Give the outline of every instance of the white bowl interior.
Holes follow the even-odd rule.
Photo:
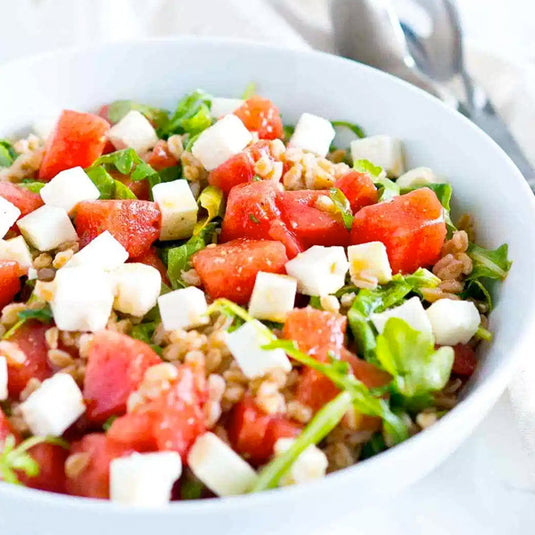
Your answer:
[[[424,475],[453,450],[479,421],[503,389],[519,357],[527,350],[534,322],[535,286],[530,264],[535,255],[535,203],[526,183],[505,154],[473,125],[426,94],[377,71],[352,62],[317,53],[285,50],[251,43],[189,39],[111,45],[86,51],[54,54],[16,62],[0,68],[0,137],[25,130],[35,119],[58,107],[91,110],[120,97],[172,108],[184,93],[199,87],[218,96],[239,96],[250,81],[256,82],[258,91],[279,105],[286,123],[295,121],[301,113],[307,111],[335,119],[360,123],[368,134],[386,133],[403,138],[410,166],[427,165],[448,179],[453,184],[455,213],[471,213],[475,219],[479,244],[493,248],[507,241],[514,264],[509,277],[496,294],[496,307],[490,320],[495,340],[481,351],[482,362],[465,400],[436,426],[395,449],[313,485],[255,496],[194,504],[180,503],[160,512],[131,512],[110,504],[60,497],[0,485],[0,518],[13,519],[24,534],[32,533],[32,515],[23,515],[26,507],[33,507],[44,526],[52,526],[56,515],[62,515],[65,526],[73,524],[79,533],[94,533],[95,527],[106,533],[112,519],[120,516],[134,534],[157,526],[164,533],[171,532],[170,517],[179,519],[183,528],[217,529],[219,534],[251,534],[260,526],[277,528],[276,533],[284,533],[328,520],[335,511],[355,507],[377,493],[393,491]]]

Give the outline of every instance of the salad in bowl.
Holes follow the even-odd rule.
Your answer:
[[[429,167],[406,168],[403,141],[387,134],[367,136],[360,126],[305,110],[294,125],[285,124],[276,104],[250,87],[241,98],[214,97],[199,89],[183,96],[173,112],[131,100],[117,100],[91,113],[66,109],[52,120],[37,122],[28,138],[0,140],[0,332],[0,480],[67,495],[106,499],[135,506],[161,506],[172,500],[189,500],[243,494],[315,480],[391,448],[433,425],[456,405],[460,393],[478,365],[476,350],[480,342],[493,343],[487,321],[493,305],[488,283],[504,280],[510,267],[505,244],[493,251],[479,246],[469,214],[453,221],[449,206],[456,199],[448,179]],[[342,129],[354,136],[347,149],[335,136]]]

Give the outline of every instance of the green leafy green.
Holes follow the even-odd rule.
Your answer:
[[[136,195],[124,184],[118,180],[114,180],[114,199],[137,199]]]
[[[204,488],[204,484],[199,480],[191,473],[187,472],[181,479],[180,496],[182,500],[188,500],[201,499]]]
[[[0,139],[0,168],[5,167],[10,167],[18,155],[10,142],[4,139]]]
[[[358,138],[364,138],[365,136],[364,130],[357,124],[348,122],[346,121],[330,121],[334,128],[335,127],[342,127],[347,128],[353,132]]]
[[[288,141],[294,132],[295,130],[295,126],[293,125],[284,125],[283,128],[283,136],[285,141]]]
[[[441,283],[441,279],[428,270],[424,268],[420,268],[412,274],[407,275],[404,277],[406,282],[411,286],[412,290],[422,296],[421,290],[427,288],[436,288]]]
[[[166,110],[138,103],[131,100],[117,100],[109,105],[108,112],[108,118],[113,123],[117,123],[129,112],[133,110],[138,111],[144,115],[147,119],[153,123],[156,128],[164,128],[167,124],[169,120],[169,112]]]
[[[201,90],[197,90],[182,98],[179,102],[175,111],[165,128],[161,129],[160,133],[160,137],[175,134],[183,134],[187,133],[193,135],[200,133],[212,124],[212,118],[210,113],[211,101],[211,96]]]
[[[375,433],[372,437],[363,447],[361,455],[362,460],[372,457],[383,451],[387,449],[387,447],[384,438],[381,433]]]
[[[376,357],[383,368],[393,376],[393,389],[403,396],[410,398],[421,396],[442,389],[446,384],[450,376],[454,357],[453,348],[445,346],[435,350],[433,336],[428,333],[419,332],[411,328],[405,321],[398,318],[390,318],[386,323],[384,330],[376,339]]]
[[[37,445],[42,443],[46,443],[60,446],[68,450],[69,444],[60,438],[52,437],[31,437],[16,445],[16,438],[12,435],[8,435],[1,444],[0,459],[0,479],[8,483],[20,485],[21,483],[17,475],[17,471],[22,471],[29,477],[34,477],[39,475],[40,469],[39,465],[35,460],[27,451]]]
[[[477,280],[483,278],[498,280],[503,280],[505,279],[512,264],[508,259],[508,245],[504,244],[494,250],[486,249],[471,242],[467,252],[473,263],[473,267],[472,271],[468,277],[468,280]]]
[[[104,167],[93,167],[85,170],[87,174],[100,193],[100,199],[111,199],[114,197],[115,189],[115,182],[112,176],[108,173]]]
[[[34,193],[39,193],[46,183],[44,182],[36,181],[32,179],[25,179],[17,185],[24,188]]]
[[[390,437],[392,443],[396,444],[408,438],[408,430],[401,418],[392,412],[385,400],[374,396],[366,386],[353,375],[349,373],[349,365],[345,362],[334,359],[329,363],[323,363],[297,349],[295,342],[288,340],[276,340],[262,348],[267,350],[280,348],[284,350],[291,358],[321,373],[330,379],[339,388],[348,392],[356,409],[361,413],[382,418],[386,434]]]
[[[241,97],[244,101],[255,95],[256,91],[256,84],[253,82],[249,82],[246,87]]]
[[[163,169],[158,172],[159,178],[159,182],[163,183],[173,181],[182,178],[182,170],[180,165],[168,167]]]
[[[103,427],[102,425],[104,431],[106,432],[110,429],[113,424],[113,422],[119,417],[116,415],[112,415],[104,422]]]
[[[29,321],[33,319],[47,324],[52,322],[53,318],[53,315],[49,305],[45,305],[43,308],[37,309],[33,309],[29,308],[18,312],[18,316],[19,320]]]
[[[130,335],[131,337],[144,342],[151,345],[153,335],[156,328],[156,322],[148,322],[134,325],[130,331]]]
[[[370,175],[373,179],[379,178],[383,173],[383,169],[379,166],[374,165],[373,163],[365,159],[355,160],[353,167],[354,169],[362,173],[366,173]]]
[[[350,203],[345,195],[340,189],[336,188],[330,188],[329,195],[342,219],[345,226],[348,230],[351,230],[353,222],[353,215],[351,209]]]
[[[271,461],[261,470],[258,478],[251,492],[257,492],[273,488],[277,486],[281,478],[285,475],[302,452],[310,446],[319,443],[324,437],[328,435],[341,420],[351,405],[353,400],[350,392],[344,391],[337,395],[337,397],[323,406],[315,415],[305,428],[285,452],[277,456]]]
[[[233,321],[232,325],[227,329],[230,331],[235,330],[246,322],[254,322],[256,321],[245,309],[233,302],[225,298],[219,298],[212,303],[208,308],[207,313],[209,315],[217,311]],[[256,322],[263,333],[271,339],[276,339],[268,327],[259,322]]]
[[[470,299],[481,302],[486,307],[486,311],[491,311],[493,307],[493,302],[492,297],[489,290],[482,281],[478,280],[470,280],[465,282],[464,291],[460,294],[463,299]]]
[[[400,188],[395,182],[387,178],[386,174],[382,168],[373,164],[373,163],[368,160],[363,159],[355,161],[353,166],[356,171],[369,174],[374,183],[379,188],[379,202],[386,202],[400,195]]]
[[[209,223],[217,217],[222,217],[224,212],[224,199],[222,190],[212,185],[209,185],[203,189],[198,198],[198,203],[207,213],[205,217],[198,221],[194,228],[194,235],[199,233]]]
[[[475,335],[478,339],[490,342],[492,340],[493,336],[492,332],[485,328],[480,325]]]
[[[403,189],[401,193],[405,193],[423,188],[431,189],[436,195],[444,209],[445,219],[449,232],[457,230],[451,219],[450,213],[451,209],[452,188],[449,183],[440,183],[438,184],[427,184],[419,186],[413,188]]]
[[[167,262],[168,276],[173,289],[182,288],[188,286],[182,279],[182,272],[191,268],[190,260],[193,254],[210,244],[215,242],[217,225],[214,223],[208,223],[205,227],[183,244],[168,250],[167,257]]]
[[[321,300],[319,296],[312,296],[310,297],[309,306],[311,306],[313,308],[321,310],[324,308],[321,305]]]

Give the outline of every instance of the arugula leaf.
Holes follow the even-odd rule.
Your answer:
[[[284,125],[283,128],[283,137],[284,141],[288,141],[289,139],[293,134],[295,130],[295,126],[293,125]]]
[[[115,182],[111,175],[107,172],[105,168],[100,166],[96,167],[91,167],[85,170],[86,173],[97,188],[100,193],[100,199],[112,199],[114,195],[115,189]]]
[[[182,500],[188,500],[201,499],[204,488],[204,484],[191,473],[189,471],[181,477],[180,496]]]
[[[124,184],[118,180],[114,180],[114,199],[137,199],[136,195]]]
[[[297,349],[295,342],[288,340],[276,340],[262,348],[268,350],[281,348],[293,359],[321,373],[330,379],[339,388],[348,392],[356,409],[365,414],[382,418],[385,431],[395,445],[408,437],[408,430],[401,418],[392,412],[384,399],[375,397],[366,386],[353,375],[349,373],[349,366],[346,362],[334,360],[330,363],[323,363]]]
[[[254,322],[269,339],[275,340],[275,336],[270,330],[270,329],[254,318],[243,308],[235,303],[225,298],[218,298],[208,307],[207,316],[217,311],[233,321],[232,325],[228,328],[229,332],[235,330],[246,322]]]
[[[156,328],[156,322],[148,322],[135,325],[132,327],[129,333],[131,337],[144,342],[148,344],[152,344],[152,337]]]
[[[419,294],[421,297],[421,290],[425,288],[436,288],[441,283],[441,279],[433,274],[432,272],[424,268],[419,268],[415,272],[404,277],[406,282],[411,286],[412,290]]]
[[[400,188],[395,182],[387,178],[386,174],[382,168],[373,164],[373,163],[368,160],[363,159],[355,161],[353,166],[356,171],[369,174],[374,183],[380,190],[378,202],[386,202],[400,195]]]
[[[353,215],[351,209],[350,203],[345,195],[340,189],[336,188],[329,188],[329,196],[333,202],[337,210],[340,214],[346,229],[351,230],[353,223]]]
[[[258,479],[250,492],[257,492],[273,488],[277,486],[281,478],[285,475],[302,452],[310,446],[318,443],[336,427],[352,404],[352,397],[350,392],[344,391],[339,394],[331,401],[326,404],[318,411],[300,434],[286,451],[272,460],[261,470]]]
[[[0,167],[10,167],[14,161],[18,156],[11,143],[4,139],[0,139]]]
[[[208,223],[199,233],[191,237],[188,241],[181,245],[168,250],[167,257],[167,266],[169,279],[173,289],[182,288],[187,286],[182,280],[182,272],[191,268],[190,260],[193,254],[202,249],[211,243],[215,243],[216,239],[216,231],[217,225],[214,223]]]
[[[364,131],[358,124],[352,123],[345,121],[331,121],[332,126],[335,127],[343,127],[347,128],[353,132],[358,138],[363,138],[365,137],[365,133]]]
[[[405,321],[398,318],[389,318],[382,333],[376,339],[376,357],[383,368],[393,376],[393,389],[403,396],[410,398],[421,396],[442,389],[446,384],[450,376],[454,358],[453,348],[445,346],[435,350],[433,338],[431,334],[415,331]]]
[[[42,323],[50,324],[53,321],[53,315],[50,307],[47,303],[43,308],[37,309],[33,309],[29,308],[18,312],[18,316],[19,320],[28,321],[34,319]]]
[[[29,477],[34,477],[39,475],[40,469],[39,465],[35,460],[27,451],[37,445],[42,443],[46,443],[60,446],[66,449],[69,449],[69,444],[60,438],[52,437],[32,437],[25,440],[17,445],[15,436],[10,434],[5,439],[1,445],[0,458],[0,479],[6,482],[18,485],[22,484],[18,478],[16,471],[22,471]]]
[[[131,100],[117,100],[109,105],[108,112],[108,117],[111,123],[118,123],[127,113],[133,110],[138,111],[143,114],[146,118],[154,124],[156,128],[164,128],[169,120],[169,112],[166,110],[138,103]]]
[[[249,82],[246,87],[243,93],[242,94],[241,99],[246,100],[255,95],[256,91],[256,86],[255,82]]]
[[[39,193],[46,183],[38,181],[34,181],[33,179],[25,179],[17,185],[24,188],[34,193]]]
[[[112,415],[104,422],[103,427],[102,425],[104,431],[106,432],[110,429],[113,424],[113,422],[119,417],[116,415]]]
[[[457,230],[451,219],[451,210],[450,206],[452,195],[452,186],[448,183],[440,183],[438,184],[427,184],[419,186],[413,188],[403,189],[401,193],[407,193],[424,187],[432,190],[436,195],[444,209],[445,219],[448,230],[451,232]]]
[[[311,306],[313,308],[321,310],[323,309],[321,305],[321,298],[318,296],[312,296],[310,297],[309,306]]]
[[[383,170],[380,166],[376,166],[368,160],[364,159],[360,159],[355,161],[353,165],[354,169],[362,173],[367,173],[373,178],[379,178],[383,174],[384,174]]]
[[[210,112],[211,102],[211,96],[201,90],[197,90],[182,98],[179,102],[175,111],[165,128],[161,129],[160,136],[169,136],[173,134],[198,134],[213,124]]]
[[[207,211],[207,215],[197,222],[194,228],[193,235],[198,234],[210,222],[217,217],[223,217],[224,209],[223,191],[214,186],[210,185],[203,189],[198,198],[198,204]]]
[[[508,245],[504,244],[494,250],[486,249],[471,242],[467,252],[473,263],[473,269],[471,273],[467,278],[469,280],[478,280],[482,278],[486,278],[494,280],[503,280],[505,279],[512,264],[508,259]]]
[[[164,182],[162,183],[173,181],[181,178],[182,174],[181,165],[177,165],[162,169],[158,174],[159,176],[159,182]]]
[[[487,310],[487,311],[491,311],[493,307],[493,301],[490,292],[483,283],[482,281],[478,280],[470,280],[465,283],[464,291],[460,294],[463,299],[472,299],[480,302],[484,304]]]
[[[384,438],[381,433],[375,433],[372,437],[368,442],[364,444],[360,458],[363,460],[374,456],[383,451],[387,449]]]

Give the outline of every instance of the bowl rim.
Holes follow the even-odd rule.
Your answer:
[[[428,447],[441,435],[454,430],[467,413],[479,406],[480,412],[478,423],[491,408],[520,364],[522,355],[520,348],[528,341],[529,331],[535,331],[535,299],[526,312],[530,315],[529,326],[518,337],[501,364],[473,391],[460,401],[458,405],[432,426],[398,445],[375,456],[333,473],[322,479],[305,485],[296,485],[245,495],[202,500],[178,501],[161,508],[136,508],[103,500],[59,494],[11,485],[0,481],[0,497],[10,495],[21,500],[31,500],[47,507],[78,509],[86,513],[96,512],[103,514],[142,516],[153,515],[175,515],[184,514],[228,512],[246,507],[273,505],[280,500],[301,499],[314,495],[317,489],[326,492],[358,473],[381,472],[381,467],[397,463],[403,459],[406,451],[417,446]],[[535,198],[521,173],[503,150],[491,138],[468,119],[436,98],[422,90],[394,76],[364,64],[317,50],[276,45],[247,39],[186,35],[174,37],[136,39],[77,47],[62,48],[14,59],[0,64],[0,77],[4,70],[23,65],[30,67],[32,63],[60,56],[67,57],[101,52],[110,49],[167,45],[172,46],[207,44],[230,48],[247,46],[247,51],[268,51],[278,54],[312,58],[319,63],[325,62],[373,73],[378,79],[382,78],[403,91],[415,92],[421,99],[435,101],[434,105],[441,107],[444,113],[452,115],[463,124],[463,128],[471,129],[479,136],[484,136],[506,161],[510,169],[509,181],[516,182],[518,192],[533,209],[535,224]]]

